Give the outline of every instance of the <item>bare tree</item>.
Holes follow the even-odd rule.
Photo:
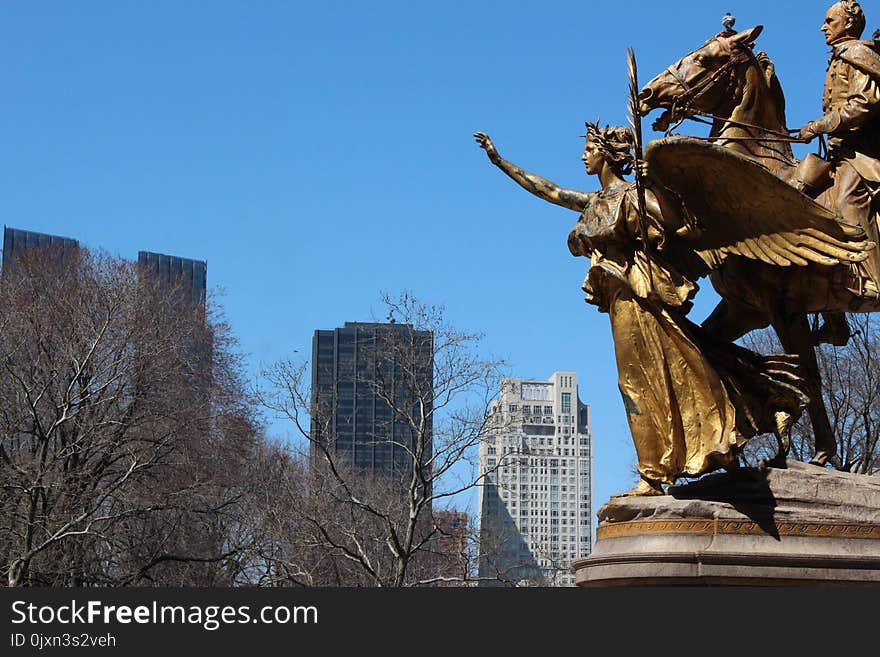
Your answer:
[[[386,545],[386,528],[379,515],[400,519],[404,512],[403,496],[383,477],[373,477],[341,462],[335,475],[322,468],[309,468],[308,455],[286,445],[267,445],[263,459],[265,466],[259,480],[260,495],[255,497],[253,534],[257,537],[250,560],[250,583],[260,586],[373,586],[389,577],[394,568],[394,561]],[[368,503],[377,510],[377,514],[365,514],[349,500],[354,490],[362,504]],[[427,556],[427,550],[413,557],[410,567]],[[345,478],[345,487],[340,485],[337,477]]]
[[[228,327],[201,304],[182,303],[183,296],[143,275],[136,264],[79,249],[66,254],[45,247],[18,254],[12,266],[5,262],[0,291],[0,439],[0,564],[9,585],[220,584],[234,579],[235,558],[242,550],[235,538],[235,507],[243,493],[241,474],[258,432],[253,413],[243,398],[244,387]]]
[[[823,393],[831,425],[837,440],[837,454],[831,462],[837,469],[865,474],[880,473],[880,357],[880,318],[874,314],[857,313],[846,316],[853,334],[845,347],[834,347],[824,344],[817,348],[817,357],[823,383]],[[791,457],[807,461],[814,452],[814,440],[810,424],[803,416],[793,428]],[[759,459],[772,456],[775,451],[775,440],[763,437],[749,441],[745,454],[747,462],[755,462]],[[757,331],[744,340],[749,348],[764,353],[779,352],[780,348],[773,334],[768,331]]]
[[[431,511],[461,493],[481,484],[486,474],[478,469],[477,447],[491,430],[490,402],[499,389],[502,361],[480,356],[480,334],[461,331],[449,324],[443,307],[427,306],[405,292],[395,300],[384,294],[383,302],[398,328],[379,331],[357,349],[360,365],[348,374],[357,379],[355,388],[371,397],[374,411],[373,432],[368,441],[391,467],[372,470],[357,460],[339,428],[352,421],[338,391],[311,390],[308,362],[287,360],[277,363],[265,373],[267,384],[257,393],[264,407],[292,422],[310,452],[308,484],[291,492],[283,516],[275,516],[276,534],[294,535],[282,523],[294,521],[311,550],[325,559],[319,579],[324,583],[381,586],[421,586],[460,578],[437,573],[437,541],[441,535]],[[304,569],[305,546],[275,546],[267,572],[281,573],[297,584],[316,584],[315,559]]]

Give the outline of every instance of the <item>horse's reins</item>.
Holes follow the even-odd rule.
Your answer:
[[[775,138],[755,137],[693,137],[691,138],[710,141],[720,140],[739,141],[763,141],[797,143],[808,143],[807,140],[772,130],[767,128],[728,118],[721,117],[711,114],[698,112],[691,110],[691,114],[682,118],[683,121],[688,119],[711,126],[714,123],[703,119],[711,119],[714,121],[721,121],[737,127],[741,127],[753,129],[761,131],[769,135],[775,136]],[[792,134],[798,130],[791,130]]]
[[[667,130],[667,135],[684,121],[688,119],[708,125],[714,124],[703,119],[708,118],[714,121],[723,121],[734,126],[759,130],[776,138],[750,137],[691,137],[701,141],[764,141],[798,143],[808,143],[807,140],[795,137],[763,127],[694,110],[691,106],[693,102],[709,91],[719,78],[729,71],[733,74],[733,67],[754,57],[752,53],[741,50],[731,53],[727,62],[707,78],[696,85],[692,86],[670,66],[666,68],[666,72],[674,78],[684,91],[680,96],[674,99],[670,111],[672,118],[679,112],[682,118]],[[679,110],[679,102],[683,104]]]

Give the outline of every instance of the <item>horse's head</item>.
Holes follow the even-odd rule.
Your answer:
[[[738,32],[725,32],[709,40],[701,47],[667,68],[643,87],[639,95],[640,111],[643,116],[658,108],[667,110],[654,124],[654,130],[665,131],[669,125],[695,113],[716,114],[721,104],[733,95],[740,65],[756,60],[751,48],[764,27],[760,26]]]

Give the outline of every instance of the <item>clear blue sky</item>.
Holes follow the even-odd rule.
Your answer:
[[[84,2],[21,0],[0,6],[0,143],[0,215],[8,226],[63,235],[131,259],[142,249],[207,260],[209,286],[226,289],[225,308],[252,369],[298,350],[308,355],[313,330],[381,317],[379,292],[409,289],[426,302],[444,304],[459,327],[485,331],[487,349],[509,360],[514,376],[546,378],[555,370],[577,370],[582,400],[593,406],[596,507],[631,485],[635,457],[619,395],[608,318],[584,303],[580,286],[588,261],[570,256],[565,239],[577,215],[528,195],[489,163],[470,135],[478,129],[490,133],[504,157],[569,187],[594,191],[599,181],[586,175],[580,161],[584,120],[626,122],[626,46],[637,52],[642,83],[717,32],[726,10],[737,16],[736,29],[765,25],[757,45],[772,57],[787,97],[789,128],[818,117],[828,51],[819,29],[828,1],[572,2],[337,2],[110,0]],[[699,322],[718,299],[705,281],[692,316]],[[880,3],[865,2],[869,35],[880,23]]]

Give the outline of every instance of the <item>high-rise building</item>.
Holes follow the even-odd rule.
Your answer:
[[[138,254],[138,264],[141,277],[153,285],[161,298],[171,301],[176,312],[180,315],[188,314],[203,323],[205,317],[205,305],[207,286],[207,261],[197,260],[141,250]],[[183,348],[182,369],[184,379],[180,382],[198,402],[207,409],[210,403],[213,345],[211,333],[207,331],[195,334],[179,345]],[[206,410],[206,418],[211,413]]]
[[[523,582],[560,586],[575,585],[571,561],[589,555],[592,545],[592,435],[589,406],[579,400],[577,375],[573,372],[556,372],[546,381],[510,378],[502,380],[500,398],[493,403],[493,430],[479,448],[480,468],[485,477],[479,496],[480,518],[480,581],[496,580],[513,584]]]
[[[170,298],[181,311],[195,309],[203,319],[207,285],[207,262],[145,251],[139,251],[138,262],[142,274],[155,284],[163,297]],[[35,256],[42,262],[46,258],[58,259],[63,263],[69,262],[68,257],[78,251],[80,244],[76,239],[12,228],[4,226],[2,253],[2,270],[10,274],[14,269],[16,260],[31,252],[38,251]],[[198,348],[203,367],[209,367],[210,347],[193,342],[193,348]]]
[[[63,256],[77,249],[79,245],[75,239],[48,234],[23,230],[4,226],[2,256],[3,269],[9,272],[14,265],[15,258],[20,256],[27,250],[39,247]]]
[[[138,254],[138,262],[142,269],[165,290],[172,290],[184,300],[197,304],[205,302],[207,285],[207,262],[141,250]],[[15,258],[21,256],[25,251],[37,248],[63,255],[77,250],[80,245],[76,239],[4,226],[2,252],[3,267],[7,270],[14,266]]]
[[[321,448],[326,448],[335,457],[369,474],[408,480],[413,472],[413,455],[421,448],[421,467],[428,467],[432,449],[433,425],[431,411],[433,376],[432,368],[433,336],[430,331],[417,331],[410,324],[346,322],[343,327],[330,330],[318,330],[314,333],[312,359],[312,464],[316,463]],[[424,419],[425,432],[413,431],[410,418]]]
[[[139,251],[138,256],[138,262],[144,271],[164,289],[173,291],[180,296],[179,300],[198,305],[205,303],[206,293],[207,262],[163,254],[144,251]]]

